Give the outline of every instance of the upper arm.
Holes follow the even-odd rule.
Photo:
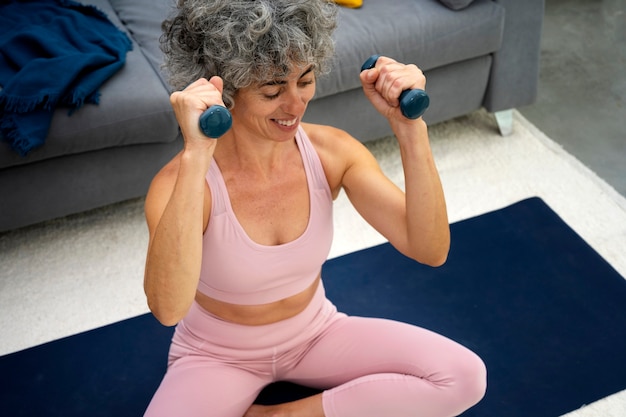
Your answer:
[[[404,192],[385,175],[375,158],[366,147],[358,143],[349,154],[351,158],[343,177],[342,185],[349,199],[355,208],[366,221],[400,251],[404,252],[408,244],[406,217],[406,201]]]

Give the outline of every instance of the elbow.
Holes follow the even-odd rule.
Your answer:
[[[438,267],[442,266],[446,263],[447,259],[447,251],[446,253],[438,256],[434,256],[430,257],[427,261],[423,262],[421,262],[425,264],[432,267]]]
[[[427,253],[420,251],[413,253],[405,253],[405,255],[419,263],[425,265],[432,267],[439,267],[445,264],[447,260],[448,254],[448,250],[444,251],[435,251]]]
[[[428,254],[428,259],[424,263],[432,267],[439,267],[445,264],[448,258],[451,242],[450,232],[448,228],[445,233],[435,242],[431,245],[431,249]]]
[[[445,264],[447,260],[448,254],[448,250],[444,251],[441,251],[429,253],[427,254],[421,253],[416,256],[411,256],[414,260],[422,264],[432,267],[439,267]]]
[[[177,325],[178,323],[182,318],[169,314],[164,314],[151,309],[153,315],[163,326],[168,327],[172,327]]]
[[[161,306],[157,305],[157,303],[148,301],[148,306],[151,312],[156,319],[164,326],[168,327],[172,327],[176,325],[181,321],[184,316],[186,312],[182,313],[175,311],[171,309],[164,308]]]
[[[172,327],[177,325],[180,320],[176,318],[162,315],[158,315],[153,312],[154,317],[159,321],[159,323],[166,327]]]
[[[439,267],[445,264],[448,258],[450,246],[450,241],[444,241],[437,245],[430,245],[427,247],[415,248],[408,256],[418,262],[431,267]]]
[[[144,293],[146,297],[146,302],[149,309],[153,316],[163,325],[167,327],[171,327],[177,325],[186,315],[192,304],[195,294],[186,296],[178,294],[174,294],[174,289],[170,288],[161,288],[153,285],[146,279],[144,283]]]

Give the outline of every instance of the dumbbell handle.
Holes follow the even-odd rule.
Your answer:
[[[401,113],[407,118],[412,119],[416,119],[423,115],[430,103],[429,95],[424,90],[418,89],[407,89],[402,92],[399,97]],[[361,71],[368,69],[374,68],[377,61],[380,55],[373,55],[365,61],[361,68]]]
[[[232,125],[232,115],[226,107],[219,105],[212,105],[202,113],[199,119],[199,125],[202,132],[209,138],[217,139],[226,133]]]

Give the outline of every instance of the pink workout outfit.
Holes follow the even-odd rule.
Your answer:
[[[321,390],[325,417],[446,417],[456,416],[479,401],[485,393],[486,371],[483,362],[470,350],[436,333],[408,324],[382,319],[345,316],[329,301],[321,281],[314,296],[306,309],[294,317],[270,325],[248,326],[228,322],[211,314],[194,302],[185,318],[177,325],[170,349],[168,369],[145,414],[149,417],[242,417],[264,387],[274,381],[289,381]],[[305,167],[310,197],[310,218],[306,231],[297,240],[276,246],[264,246],[252,241],[238,222],[232,209],[224,181],[216,163],[212,163],[207,175],[213,202],[210,221],[204,236],[204,250],[199,291],[224,302],[246,305],[270,303],[298,293],[309,287],[318,276],[329,252],[332,238],[332,197],[319,157],[303,129],[299,128],[296,138]]]

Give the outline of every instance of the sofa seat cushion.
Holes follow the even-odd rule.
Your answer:
[[[339,25],[337,31],[336,54],[333,72],[329,76],[318,80],[317,98],[360,87],[358,73],[363,62],[370,56],[374,54],[389,56],[402,62],[414,63],[425,71],[454,63],[486,55],[498,50],[502,40],[504,24],[504,8],[496,2],[489,0],[476,0],[468,7],[459,11],[452,10],[435,0],[388,0],[384,1],[366,1],[360,9],[339,9]]]
[[[0,169],[57,157],[121,146],[150,143],[173,142],[178,136],[178,129],[169,101],[169,94],[161,80],[143,54],[137,44],[133,42],[133,50],[127,53],[125,66],[101,87],[100,105],[86,104],[69,116],[67,108],[60,107],[55,111],[47,139],[43,146],[32,151],[25,157],[21,157],[4,142],[0,142]],[[125,30],[107,0],[89,0],[82,3],[92,4],[105,13],[118,28]]]

